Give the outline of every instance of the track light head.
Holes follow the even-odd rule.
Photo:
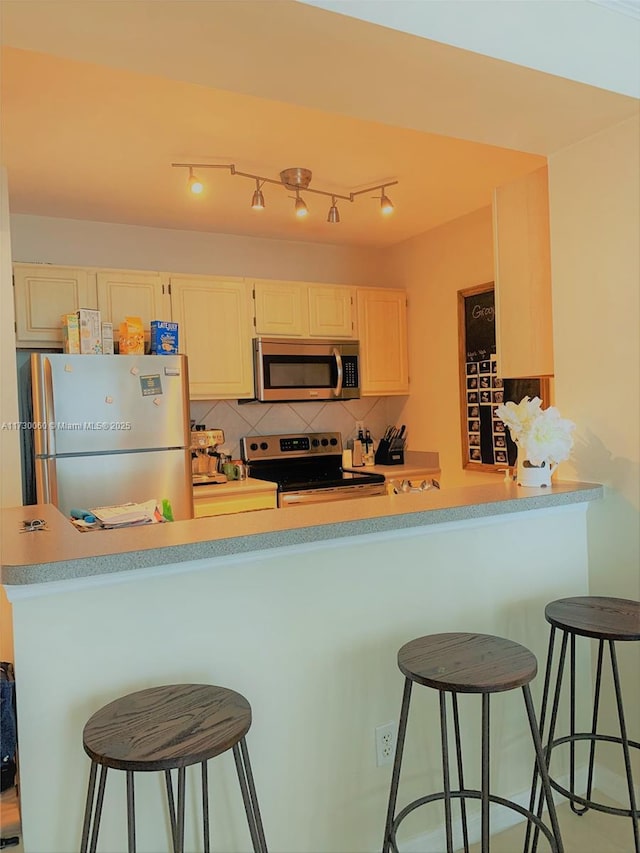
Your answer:
[[[383,186],[382,190],[382,194],[380,198],[380,202],[381,212],[384,215],[389,215],[394,212],[394,205],[386,194]]]
[[[188,184],[190,191],[194,194],[202,194],[204,187],[201,181],[194,175],[192,167],[189,167],[189,173]]]
[[[327,222],[332,224],[340,222],[340,217],[336,202],[335,195],[332,199],[332,204],[329,210],[327,218]]]
[[[255,210],[263,210],[265,207],[265,203],[263,194],[261,191],[261,185],[258,179],[256,179],[256,189],[253,194],[251,207]]]
[[[299,190],[296,191],[295,211],[296,217],[303,218],[307,216],[309,212],[306,204],[304,200],[300,197]]]

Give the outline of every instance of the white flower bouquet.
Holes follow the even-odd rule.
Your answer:
[[[497,407],[496,414],[509,429],[512,439],[518,447],[518,456],[529,462],[533,466],[540,466],[547,462],[550,467],[568,459],[573,443],[572,432],[576,426],[572,421],[562,418],[558,410],[552,406],[545,410],[541,409],[542,401],[537,397],[524,397],[518,404],[508,402]]]

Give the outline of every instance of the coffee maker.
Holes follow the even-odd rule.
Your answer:
[[[193,483],[219,482],[226,482],[226,477],[218,473],[218,455],[216,448],[224,443],[225,437],[222,429],[208,429],[202,424],[194,424],[191,433],[191,452]]]

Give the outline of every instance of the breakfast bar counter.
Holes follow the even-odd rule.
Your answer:
[[[492,484],[383,496],[114,530],[79,532],[52,506],[19,507],[2,511],[2,582],[13,607],[21,807],[25,853],[66,853],[79,847],[89,761],[82,748],[82,727],[98,708],[122,695],[162,684],[201,683],[226,686],[246,696],[252,707],[252,725],[247,737],[268,847],[279,853],[361,853],[381,848],[391,767],[376,765],[375,730],[398,717],[403,679],[397,667],[397,650],[407,641],[429,633],[467,631],[499,635],[521,643],[543,661],[549,636],[543,608],[550,599],[587,594],[589,505],[603,496],[600,485],[556,481],[550,489],[522,489],[509,480]],[[503,703],[492,740],[501,795],[524,802],[531,781],[530,738],[519,704]],[[233,763],[222,756],[211,770],[210,787],[215,835],[212,849],[243,853],[251,848]],[[410,801],[424,794],[424,772],[439,780],[438,707],[421,698],[420,712],[406,731],[403,792]],[[148,772],[136,784],[136,842],[139,853],[169,849],[169,832],[162,777]],[[127,850],[124,774],[110,774],[98,849]],[[442,814],[434,807],[409,826],[402,850],[441,849]],[[461,720],[466,759],[480,768],[480,746],[474,714],[462,709]],[[187,801],[186,850],[202,849],[196,802]],[[44,518],[47,531],[19,533],[24,519]],[[577,662],[578,684],[590,687],[588,654]],[[186,790],[198,799],[197,779],[189,777]],[[531,684],[535,702],[540,702],[540,676]],[[579,687],[578,708],[587,707]]]
[[[375,497],[322,504],[235,514],[221,518],[205,518],[162,524],[152,524],[116,530],[79,531],[52,505],[9,508],[2,511],[1,579],[12,599],[15,587],[126,571],[301,544],[501,515],[586,502],[602,497],[602,487],[594,484],[555,481],[551,489],[523,489],[510,480],[493,484]],[[22,533],[22,521],[39,517],[46,521],[46,530]]]

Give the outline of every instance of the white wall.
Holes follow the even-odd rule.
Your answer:
[[[553,0],[433,0],[421,3],[414,0],[394,0],[390,2],[375,0],[301,0],[308,4],[517,64],[620,93],[640,98],[640,12],[628,2],[609,1],[609,8],[605,8],[606,0],[599,5],[589,0],[572,0],[568,2]]]
[[[11,215],[11,237],[14,261],[108,267],[124,269],[144,269],[194,274],[209,274],[376,286],[386,283],[381,276],[380,250],[255,238],[223,234],[174,230],[16,214]]]
[[[408,323],[410,378],[410,394],[401,417],[410,427],[412,448],[421,450],[436,449],[440,454],[440,462],[447,485],[473,484],[496,479],[499,475],[463,470],[460,417],[460,391],[458,367],[458,290],[494,281],[491,208],[483,208],[389,249],[387,263],[394,272],[396,284],[407,289],[409,301]]]
[[[550,160],[550,211],[551,217],[556,398],[558,406],[577,422],[577,445],[573,455],[573,476],[577,479],[602,483],[606,485],[605,500],[591,508],[589,519],[590,592],[595,595],[610,595],[640,600],[640,157],[640,118],[623,123],[554,155]],[[630,739],[640,740],[640,651],[637,643],[620,643],[620,656]],[[608,710],[611,730],[617,731],[615,711],[610,702]],[[634,753],[636,781],[640,776],[640,762]],[[610,760],[610,767],[620,766],[620,755]]]

